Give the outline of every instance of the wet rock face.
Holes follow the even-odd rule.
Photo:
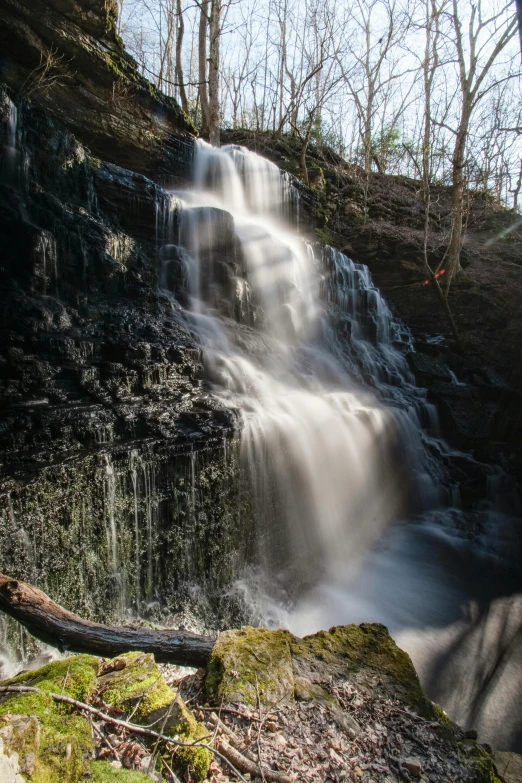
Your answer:
[[[81,140],[87,142],[92,152],[105,160],[130,168],[170,184],[187,178],[193,154],[193,127],[174,99],[164,96],[138,74],[136,62],[124,51],[121,39],[115,34],[116,0],[6,0],[0,22],[0,48],[2,52],[0,80],[24,95],[61,122]]]
[[[160,249],[177,220],[169,195],[145,176],[96,159],[52,117],[0,90],[0,308],[3,316],[0,325],[0,569],[42,585],[52,574],[53,598],[94,618],[120,617],[131,611],[154,615],[161,605],[177,612],[185,602],[204,604],[205,588],[214,595],[234,577],[248,537],[248,503],[241,497],[235,414],[209,393],[199,347],[188,329],[179,301],[160,288],[162,259]],[[179,280],[169,280],[180,299]],[[219,622],[216,606],[209,613]]]
[[[178,443],[206,439],[232,429],[235,419],[207,395],[199,348],[186,327],[179,305],[159,291],[158,245],[164,242],[170,201],[166,193],[142,175],[99,163],[62,128],[27,104],[18,105],[16,120],[16,146],[31,161],[19,187],[5,180],[0,185],[0,240],[2,244],[2,340],[0,400],[5,414],[0,435],[4,474],[32,465],[55,461],[66,453],[90,450],[98,444],[174,437]],[[4,139],[7,135],[9,96],[4,93]]]

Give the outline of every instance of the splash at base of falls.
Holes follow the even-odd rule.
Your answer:
[[[519,565],[522,554],[522,537],[517,530],[517,520],[489,512],[474,513],[440,509],[417,517],[388,531],[358,562],[347,561],[295,599],[273,585],[260,570],[252,570],[234,584],[231,592],[253,624],[273,628],[286,628],[300,637],[341,624],[376,622],[386,625],[397,644],[409,653],[429,697],[443,705],[450,718],[465,728],[478,730],[480,740],[488,742],[497,749],[522,751],[522,717],[518,706],[522,684],[522,596],[519,591]],[[472,539],[468,531],[479,523],[482,532]]]

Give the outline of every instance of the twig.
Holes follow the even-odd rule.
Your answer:
[[[67,681],[69,674],[70,669],[71,661],[69,661],[66,673],[62,686],[61,695],[63,695]]]
[[[257,673],[255,677],[256,694],[258,707],[259,717],[259,724],[256,743],[257,747],[258,757],[259,769],[263,783],[266,783],[266,779],[264,774],[262,765],[261,744],[261,732],[264,724],[264,720],[262,714],[262,709],[260,695],[259,691]]]
[[[155,766],[155,762],[158,751],[159,741],[160,743],[160,737],[158,737],[155,742],[149,763],[147,770],[147,774],[154,770]],[[176,702],[174,699],[169,705],[168,709],[165,714],[164,719],[161,726],[160,734],[162,734],[164,730],[168,720],[171,716],[173,707]]]
[[[163,764],[165,765],[172,778],[173,783],[179,783],[179,780],[170,766],[164,757],[162,757]]]
[[[114,756],[116,760],[121,761],[121,758],[118,752],[110,742],[104,734],[96,725],[91,718],[91,724],[94,732],[99,736],[102,741],[109,749]]]
[[[254,650],[253,650],[249,647],[245,645],[245,649],[251,653],[256,659],[259,662],[264,665],[267,665],[271,662],[264,660],[257,655]]]
[[[238,768],[242,771],[249,774],[253,777],[259,776],[259,764],[248,759],[232,747],[223,737],[218,740],[218,746],[221,752]],[[265,778],[268,783],[294,783],[294,779],[283,773],[274,771],[265,766],[263,770]]]
[[[241,741],[233,731],[224,722],[220,720],[219,716],[214,712],[212,712],[209,717],[209,722],[213,724],[216,731],[221,731],[227,737],[230,742],[230,744],[238,750],[242,747],[243,743]]]
[[[230,708],[220,708],[220,712],[229,714],[236,715],[246,720],[254,722],[260,722],[259,719],[253,716],[250,716],[238,710]],[[198,709],[204,711],[215,712],[215,707],[208,707],[198,706]]]

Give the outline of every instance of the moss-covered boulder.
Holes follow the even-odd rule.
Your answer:
[[[134,652],[114,659],[105,664],[98,681],[98,693],[107,704],[121,708],[127,716],[131,715],[143,725],[153,725],[155,731],[177,737],[180,741],[189,743],[209,735],[204,726],[197,722],[180,697],[167,686],[153,656],[149,654]],[[211,753],[203,747],[179,747],[174,757],[177,769],[182,774],[187,767],[191,768],[193,777],[198,781],[203,780],[207,775],[211,760]]]
[[[348,676],[361,685],[398,699],[432,717],[435,713],[432,704],[425,696],[410,657],[396,645],[384,625],[365,624],[335,627],[301,639],[284,630],[273,631],[248,627],[221,633],[214,647],[207,671],[206,687],[209,698],[214,702],[239,702],[256,705],[258,696],[262,703],[271,704],[284,698],[306,700],[327,698],[322,683],[332,676]]]
[[[500,783],[490,753],[449,720],[441,708],[426,697],[409,656],[397,646],[384,626],[378,623],[335,627],[301,639],[286,631],[272,631],[247,627],[219,634],[210,659],[205,683],[207,698],[214,704],[236,703],[255,706],[259,700],[266,708],[286,709],[287,723],[292,721],[292,714],[299,714],[299,722],[316,713],[327,715],[326,726],[335,725],[346,743],[355,743],[348,756],[369,747],[369,761],[373,758],[374,729],[387,720],[395,723],[393,728],[400,737],[401,757],[395,760],[399,768],[412,761],[406,756],[419,753],[422,746],[426,752],[420,767],[430,763],[430,744],[445,761],[445,773],[453,769],[454,779],[468,783]],[[416,726],[418,731],[427,732],[422,740],[416,740],[408,726]],[[304,706],[298,702],[316,703]]]
[[[21,771],[34,783],[75,783],[89,768],[93,751],[93,742],[91,729],[87,720],[68,706],[56,702],[48,693],[62,694],[85,702],[94,690],[99,662],[97,658],[81,655],[51,663],[38,670],[20,674],[3,684],[37,687],[41,692],[4,694],[0,696],[0,716],[9,716],[9,720],[3,722],[2,735],[5,752],[9,755],[17,753]]]
[[[409,655],[398,647],[390,636],[386,627],[380,624],[362,624],[333,627],[328,631],[321,631],[312,636],[294,640],[291,647],[294,674],[315,683],[323,681],[332,676],[342,676],[353,680],[359,685],[392,698],[396,698],[431,718],[433,714],[433,705],[425,696],[416,672]]]
[[[53,698],[52,694],[65,695],[84,703],[96,698],[123,717],[132,718],[132,722],[153,726],[155,731],[189,743],[208,735],[205,727],[198,723],[179,696],[166,683],[152,655],[133,652],[105,662],[95,657],[80,655],[53,662],[38,670],[20,674],[1,685],[36,687],[40,692],[0,693],[0,742],[2,746],[1,771],[5,766],[5,778],[8,769],[13,782],[29,781],[33,783],[74,783],[87,778],[94,783],[150,783],[151,777],[136,771],[115,768],[106,761],[95,759],[95,743],[89,721],[75,708]],[[189,768],[192,780],[201,781],[207,776],[211,760],[211,753],[203,747],[179,747],[173,758],[176,770],[182,779]],[[151,737],[151,748],[157,742]]]
[[[239,630],[226,631],[220,634],[213,649],[207,670],[206,687],[210,699],[216,703],[227,702],[238,702],[257,705],[258,694],[263,703],[273,703],[286,697],[292,698],[294,688],[291,649],[291,645],[296,639],[286,630],[271,631],[258,628],[244,627]]]

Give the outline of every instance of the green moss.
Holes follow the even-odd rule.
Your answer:
[[[99,665],[99,659],[89,655],[79,655],[52,662],[37,670],[23,673],[10,680],[9,684],[21,684],[33,686],[45,691],[67,695],[83,702],[93,690]]]
[[[466,740],[457,744],[458,745],[463,763],[472,768],[474,773],[473,783],[502,783],[502,780],[497,776],[495,767],[492,756],[482,748],[478,746],[474,740]]]
[[[321,686],[305,678],[299,677],[298,676],[294,678],[294,698],[298,701],[317,701],[331,704],[338,708],[340,708],[338,701]]]
[[[8,695],[0,704],[0,715],[10,714],[36,716],[40,725],[39,747],[35,748],[35,738],[27,736],[23,743],[26,750],[37,751],[34,769],[31,779],[32,783],[74,783],[88,770],[89,758],[93,748],[92,734],[89,724],[81,715],[73,713],[68,705],[57,703],[44,691],[64,694],[83,701],[89,696],[94,684],[98,662],[96,658],[83,655],[51,663],[36,672],[27,672],[12,679],[6,684],[25,685],[37,687],[45,693],[29,693]],[[19,747],[16,752],[23,753],[23,748]]]
[[[316,191],[320,192],[325,189],[326,184],[326,180],[324,175],[324,171],[314,160],[308,167],[308,171],[309,181],[314,183],[311,187]]]
[[[202,747],[178,747],[174,757],[177,770],[182,774],[189,766],[194,770],[193,776],[197,782],[204,780],[207,776],[212,759],[212,755],[209,751]],[[175,732],[180,740],[184,742],[192,742],[208,736],[208,732],[203,725],[197,722],[179,698],[178,703],[179,710],[176,718],[177,724],[177,730]],[[170,734],[176,727],[170,726]]]
[[[99,678],[99,691],[106,703],[122,708],[128,714],[133,713],[133,719],[143,724],[153,724],[155,730],[177,737],[183,742],[192,742],[208,735],[205,727],[197,722],[184,703],[166,684],[156,664],[152,655],[134,652],[113,660],[123,660],[127,663],[124,668],[109,672]],[[188,765],[195,770],[194,775],[197,781],[203,780],[207,775],[211,760],[210,751],[200,747],[187,748],[179,747],[175,755],[175,764],[182,777]],[[112,662],[108,662],[105,667],[110,670]]]
[[[330,232],[324,228],[316,227],[315,231],[318,238],[321,243],[327,245],[331,244],[331,239]]]
[[[87,161],[89,166],[93,169],[97,170],[100,168],[101,164],[101,160],[98,158],[89,154],[87,156]]]
[[[294,637],[287,631],[270,631],[258,628],[244,627],[239,630],[227,631],[219,635],[218,639],[213,649],[207,670],[206,689],[209,697],[216,702],[241,702],[255,705],[259,696],[263,702],[274,703],[285,696],[292,697],[294,689],[290,644]]]
[[[126,667],[120,670],[110,672],[100,678],[100,692],[105,702],[114,706],[120,706],[127,714],[134,713],[134,718],[141,722],[147,722],[148,717],[154,712],[169,705],[175,698],[173,691],[167,686],[156,664],[152,655],[138,652],[134,652],[118,657],[126,661]]]
[[[114,769],[107,761],[96,761],[92,764],[91,771],[91,775],[89,779],[92,783],[150,783],[151,779],[150,777],[139,772],[131,771],[123,769]]]
[[[434,715],[431,703],[425,696],[410,658],[405,652],[398,648],[385,627],[379,624],[363,624],[359,626],[352,625],[335,627],[326,632],[322,631],[312,636],[297,640],[292,645],[292,657],[305,663],[315,659],[322,661],[334,670],[344,670],[349,672],[358,673],[359,679],[366,681],[373,687],[374,678],[379,684],[379,689],[419,710],[424,714]]]

